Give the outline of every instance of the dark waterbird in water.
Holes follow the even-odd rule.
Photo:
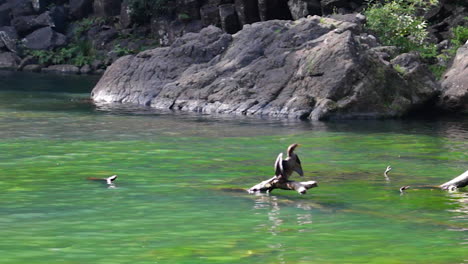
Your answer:
[[[118,176],[117,175],[113,175],[111,176],[106,178],[102,178],[88,177],[87,179],[89,180],[100,181],[104,182],[109,185],[112,185],[114,180],[116,180]]]
[[[274,165],[275,171],[275,175],[278,181],[287,181],[294,171],[298,173],[301,177],[304,175],[302,169],[301,162],[297,154],[294,153],[294,151],[300,144],[293,144],[288,147],[287,152],[287,158],[283,160],[283,152],[278,155]]]

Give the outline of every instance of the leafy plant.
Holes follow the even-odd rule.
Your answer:
[[[465,44],[468,39],[468,27],[460,26],[458,26],[452,29],[453,37],[451,40],[452,45],[453,43],[453,49],[455,50],[454,54],[458,48]]]
[[[26,54],[37,58],[40,64],[48,65],[53,64],[72,64],[76,66],[80,67],[86,64],[90,64],[95,58],[95,51],[90,42],[88,41],[79,41],[69,44],[68,46],[64,47],[54,50],[27,50]]]
[[[422,16],[417,15],[419,10],[426,10],[438,3],[438,0],[387,0],[383,2],[370,3],[364,13],[367,18],[366,27],[376,34],[384,45],[389,45],[398,47],[403,52],[407,52],[415,50],[420,52],[423,57],[433,57],[437,55],[435,45],[429,43],[427,40],[428,33],[427,28],[427,23]]]
[[[136,53],[135,52],[135,51],[126,47],[119,46],[121,45],[120,44],[116,44],[118,45],[115,45],[112,51],[119,56],[123,56]]]

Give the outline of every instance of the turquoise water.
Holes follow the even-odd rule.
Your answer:
[[[330,123],[318,123],[154,112],[147,108],[95,106],[87,98],[96,78],[52,76],[0,71],[0,263],[468,263],[468,194],[465,189],[455,193],[416,188],[416,186],[441,184],[468,169],[468,120],[346,121]],[[302,145],[297,151],[302,161],[306,180],[316,180],[320,185],[303,196],[291,191],[276,190],[270,195],[250,195],[243,190],[271,176],[276,155],[294,141]],[[114,174],[119,174],[114,189],[86,177],[106,177]],[[391,164],[390,181],[385,180],[382,172]],[[398,189],[404,185],[415,186],[402,196]]]

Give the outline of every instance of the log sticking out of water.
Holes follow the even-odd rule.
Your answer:
[[[462,188],[468,185],[468,170],[462,174],[451,180],[439,186],[441,189],[445,190],[449,190],[455,188]]]
[[[462,188],[468,185],[468,170],[462,174],[451,180],[441,185],[437,186],[415,186],[417,187],[404,186],[400,188],[400,192],[402,193],[406,190],[410,188],[415,189],[437,189],[439,188],[443,190],[454,191],[455,191],[459,188]]]
[[[316,181],[297,182],[288,180],[282,181],[275,176],[270,179],[263,181],[248,189],[248,193],[253,193],[264,192],[268,193],[275,189],[294,190],[301,194],[305,194],[308,189],[318,186]]]

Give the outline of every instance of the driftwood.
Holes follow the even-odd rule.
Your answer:
[[[305,194],[308,189],[318,186],[317,182],[313,181],[299,182],[287,180],[280,180],[276,175],[270,179],[259,183],[247,190],[250,193],[264,192],[268,193],[275,189],[294,190],[301,194]]]
[[[287,152],[287,157],[283,161],[283,152],[278,155],[274,165],[275,172],[275,176],[265,181],[263,181],[247,190],[249,193],[266,192],[268,193],[275,189],[294,190],[301,194],[305,194],[308,189],[319,186],[315,181],[310,181],[302,182],[290,181],[289,178],[292,174],[294,172],[298,173],[302,178],[303,172],[301,162],[297,154],[294,153],[294,150],[300,145],[296,144],[293,144],[288,147]]]
[[[446,190],[450,190],[454,188],[462,188],[468,185],[468,170],[462,174],[451,180],[439,186],[441,189]]]
[[[411,189],[409,188],[416,189],[439,189],[451,191],[455,191],[459,188],[462,188],[468,185],[468,170],[462,174],[451,180],[445,183],[438,186],[424,185],[426,186],[417,186],[413,187],[409,186],[404,186],[400,188],[400,192],[402,193],[406,190]]]

